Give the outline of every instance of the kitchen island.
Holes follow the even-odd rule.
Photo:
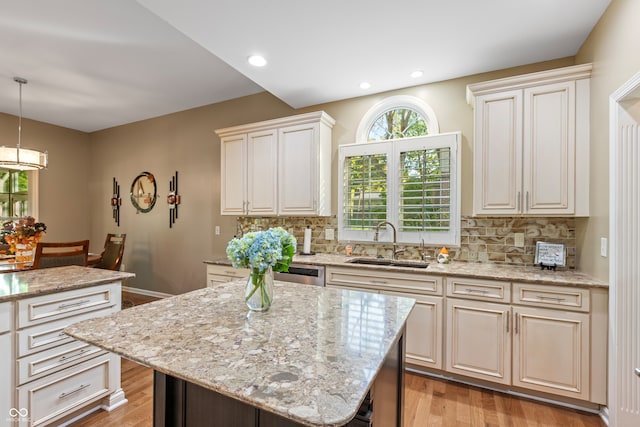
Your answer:
[[[154,425],[223,426],[366,426],[373,418],[375,425],[402,427],[402,417],[405,322],[414,305],[414,299],[348,290],[330,289],[276,281],[274,305],[265,313],[249,313],[243,299],[244,281],[235,281],[146,304],[99,319],[83,321],[64,329],[67,334],[147,366],[154,368]]]
[[[67,266],[0,274],[0,394],[0,419],[12,425],[60,425],[99,408],[110,410],[128,402],[120,385],[120,358],[101,349],[75,340],[62,332],[65,327],[78,321],[110,314],[120,310],[122,281],[135,276],[131,273],[76,266]]]

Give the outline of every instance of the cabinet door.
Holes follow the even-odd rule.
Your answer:
[[[523,181],[524,201],[523,212],[533,214],[572,214],[576,211],[574,206],[575,188],[575,82],[569,81],[524,89]]]
[[[0,420],[10,420],[14,415],[19,416],[18,414],[14,414],[14,410],[10,415],[10,409],[14,406],[12,397],[13,393],[12,369],[14,365],[10,362],[13,358],[12,333],[5,333],[0,335],[0,358],[3,362],[0,365]],[[12,424],[11,422],[7,422],[8,426]]]
[[[523,307],[514,307],[513,385],[584,400],[589,400],[589,360],[590,354],[589,333],[589,315],[585,313],[577,313],[546,309]]]
[[[447,329],[446,370],[450,372],[504,384],[510,384],[511,378],[511,361],[510,316],[510,306],[480,301],[461,300],[450,298],[447,302]]]
[[[522,90],[514,90],[500,93],[481,96],[477,97],[475,106],[474,153],[474,214],[515,214],[520,212],[522,200],[521,188],[522,142]]]
[[[249,133],[247,137],[247,213],[251,215],[275,215],[277,207],[276,202],[277,178],[278,163],[277,158],[277,134],[276,130],[265,130],[267,131]]]
[[[318,205],[318,192],[319,144],[319,125],[314,123],[280,128],[278,139],[279,161],[282,166],[278,171],[279,205],[279,215],[316,215]]]
[[[246,145],[247,138],[246,134],[242,134],[224,138],[221,139],[221,215],[244,215],[246,212],[246,202],[247,198],[246,191]]]
[[[416,294],[381,291],[384,294],[412,298],[416,299],[416,304],[407,321],[405,340],[406,344],[406,362],[412,364],[437,369],[442,369],[442,341],[443,319],[443,298]]]

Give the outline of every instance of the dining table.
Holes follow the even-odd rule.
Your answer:
[[[0,273],[7,273],[11,272],[31,270],[33,269],[32,264],[28,263],[16,263],[14,257],[10,255],[4,255],[0,260]],[[101,259],[102,255],[99,253],[88,253],[87,266],[91,267],[98,263]]]

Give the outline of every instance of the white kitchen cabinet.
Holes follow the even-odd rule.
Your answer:
[[[13,383],[12,377],[13,373],[13,366],[9,362],[13,356],[13,335],[11,331],[12,302],[0,303],[0,359],[3,363],[0,363],[0,420],[9,419],[11,416],[10,411],[12,407]]]
[[[590,400],[591,356],[591,312],[593,311],[593,323],[597,323],[597,303],[592,306],[591,293],[588,289],[581,288],[520,283],[513,283],[513,314],[514,318],[513,341],[513,385],[569,397],[586,400]],[[594,357],[598,357],[598,350],[594,350]],[[597,396],[592,398],[597,402]]]
[[[217,130],[221,140],[221,215],[243,215],[264,216],[285,215],[326,216],[331,214],[331,129],[335,121],[324,112],[315,112]]]
[[[514,307],[513,385],[540,391],[586,400],[590,398],[589,375],[590,339],[589,314],[528,307]]]
[[[511,384],[511,346],[510,323],[511,307],[506,304],[498,304],[481,301],[447,298],[447,326],[446,367],[447,371],[502,384]]]
[[[366,269],[326,266],[326,286],[347,289],[366,291],[406,297],[416,299],[416,305],[407,319],[406,340],[406,362],[411,365],[435,369],[442,369],[443,333],[443,316],[442,277],[416,273],[389,271],[378,271]]]
[[[276,215],[277,211],[276,199],[277,165],[277,134],[275,130],[265,130],[221,138],[221,185],[224,190],[221,194],[221,208],[222,214],[238,215],[258,215],[265,216]]]
[[[559,215],[588,216],[589,148],[589,81],[592,64],[587,64],[469,85],[467,89],[468,101],[474,108],[474,215]]]
[[[250,273],[250,269],[246,268],[242,268],[236,269],[229,265],[213,264],[207,264],[206,268],[207,270],[207,287],[214,287],[215,285],[249,277]]]
[[[0,406],[8,402],[20,412],[14,412],[17,425],[24,426],[56,424],[66,417],[100,406],[109,410],[127,402],[120,384],[120,358],[94,346],[76,340],[64,333],[64,328],[73,323],[117,312],[121,304],[121,281],[19,299],[14,304],[10,315],[15,321],[10,332],[0,335],[0,349],[6,362],[1,365],[2,387],[10,385],[10,399],[0,399]],[[0,305],[0,312],[4,311],[5,303]],[[0,389],[0,395],[6,392]]]

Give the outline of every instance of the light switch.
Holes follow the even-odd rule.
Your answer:
[[[220,235],[220,226],[215,226],[215,235]]]
[[[608,240],[606,237],[602,237],[601,240],[600,255],[603,257],[607,257],[608,244]]]
[[[325,236],[325,240],[334,240],[335,236],[334,231],[334,229],[332,229],[328,228],[324,230]]]

